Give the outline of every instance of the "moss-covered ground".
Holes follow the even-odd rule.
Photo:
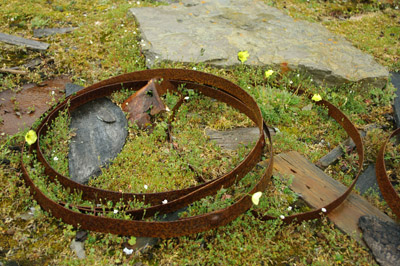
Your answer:
[[[2,136],[0,144],[0,264],[15,263],[22,265],[131,265],[141,262],[146,265],[370,265],[377,264],[368,250],[337,229],[326,219],[305,222],[299,225],[283,225],[280,220],[265,222],[260,221],[247,212],[226,226],[194,235],[164,240],[147,252],[128,255],[122,251],[130,238],[107,234],[90,232],[85,242],[86,259],[80,260],[69,247],[76,234],[76,229],[43,212],[30,195],[21,178],[19,147],[23,141],[27,129],[12,136]],[[130,7],[160,5],[154,1],[94,0],[24,1],[11,0],[0,2],[0,32],[33,38],[33,29],[43,27],[79,27],[69,34],[48,36],[42,40],[51,44],[47,52],[38,52],[14,47],[0,43],[0,67],[13,67],[38,57],[43,60],[42,65],[26,75],[0,74],[0,91],[8,89],[17,90],[24,83],[37,82],[60,75],[68,75],[75,83],[85,86],[119,74],[145,69],[144,58],[140,50],[140,33],[134,20],[126,15]],[[266,123],[280,130],[273,138],[275,153],[296,150],[313,163],[347,138],[343,129],[327,115],[326,111],[313,105],[311,101],[295,95],[289,91],[289,87],[306,88],[335,104],[362,130],[372,124],[377,126],[365,138],[366,164],[374,162],[376,154],[382,141],[393,129],[391,104],[394,96],[394,88],[390,83],[384,88],[365,87],[359,84],[348,84],[335,88],[320,86],[314,83],[311,77],[284,69],[274,69],[274,74],[267,78],[264,74],[267,69],[255,69],[242,65],[232,69],[218,69],[202,64],[183,65],[175,63],[159,65],[165,67],[196,69],[223,77],[239,85],[253,96],[259,105]],[[181,107],[173,126],[176,147],[172,147],[166,140],[164,120],[160,119],[151,135],[130,125],[128,143],[109,169],[104,169],[100,177],[91,181],[93,186],[130,192],[151,192],[182,188],[197,183],[196,174],[209,180],[233,168],[250,148],[242,147],[234,151],[226,151],[206,139],[204,128],[223,129],[252,126],[251,121],[233,109],[201,95],[191,95],[190,100]],[[399,71],[400,24],[399,3],[395,1],[316,1],[294,0],[278,1],[264,0],[270,5],[275,6],[294,17],[320,23],[332,31],[345,37],[361,50],[372,55],[391,71]],[[290,176],[276,177],[256,209],[277,216],[308,209],[288,187],[291,181]],[[68,115],[61,115],[42,143],[45,154],[56,169],[67,175],[67,159],[68,141],[74,133],[68,129]],[[225,189],[190,206],[184,216],[196,215],[223,207],[247,191],[263,170],[258,168],[233,188]],[[49,196],[61,200],[90,204],[80,201],[79,195],[70,195],[55,184],[47,184],[39,166],[30,170],[36,181]],[[327,174],[348,185],[354,177],[354,156],[350,154],[325,170]],[[391,178],[396,179],[399,172],[399,151],[390,147],[387,154]],[[395,219],[387,204],[371,192],[367,199]],[[176,101],[176,95],[169,95],[163,99],[170,109]],[[120,104],[127,94],[114,94],[112,99]],[[121,206],[111,206],[119,210],[114,216],[125,219]]]

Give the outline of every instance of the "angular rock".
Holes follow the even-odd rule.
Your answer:
[[[236,150],[240,145],[248,145],[252,143],[252,142],[256,142],[259,137],[259,129],[256,127],[251,127],[249,128],[237,128],[230,130],[223,131],[219,131],[208,129],[206,129],[206,135],[211,139],[209,140],[215,141],[217,145],[224,149],[232,150]]]
[[[378,193],[382,199],[382,195],[380,191],[379,186],[377,182],[375,170],[375,164],[370,164],[367,168],[359,177],[359,178],[356,183],[356,188],[360,191],[361,195],[365,194],[368,190],[372,189],[373,191]]]
[[[87,103],[72,111],[71,116],[71,123],[70,128],[76,129],[76,135],[71,139],[69,154],[69,173],[71,179],[83,184],[87,183],[90,177],[96,176],[101,173],[100,166],[105,166],[114,158],[118,155],[125,143],[127,135],[127,121],[121,109],[107,98],[100,98]]]
[[[14,45],[23,46],[35,50],[47,50],[50,44],[42,42],[31,40],[24,38],[16,36],[0,33],[0,41],[3,42]]]
[[[396,89],[396,97],[394,100],[393,106],[395,123],[396,123],[396,127],[399,128],[400,126],[400,73],[392,72],[391,75],[391,81],[392,83]]]
[[[68,83],[66,84],[65,85],[65,96],[67,97],[79,91],[85,87],[82,87],[82,86],[72,83]]]
[[[400,258],[400,227],[398,224],[391,222],[383,221],[374,216],[361,216],[359,220],[359,226],[363,232],[363,238],[366,243],[371,250],[375,258],[379,264],[383,266],[387,266],[398,265]]]
[[[84,247],[84,243],[82,242],[77,241],[74,239],[73,239],[70,245],[71,250],[75,252],[75,253],[79,259],[85,259],[86,257]]]
[[[35,38],[39,38],[46,37],[51,35],[60,34],[64,34],[70,32],[78,28],[76,27],[70,27],[66,28],[51,28],[35,29],[33,30],[33,34]]]
[[[198,1],[186,0],[179,4],[172,4],[167,6],[132,8],[130,11],[138,22],[143,37],[142,48],[148,67],[152,67],[155,63],[163,61],[171,61],[188,63],[193,62],[202,62],[218,66],[227,67],[239,64],[237,53],[242,50],[247,50],[250,55],[245,63],[254,66],[274,66],[279,67],[284,61],[291,69],[299,69],[307,72],[313,76],[314,80],[332,85],[340,85],[349,81],[359,81],[379,87],[383,87],[386,83],[389,75],[388,71],[374,60],[372,56],[363,53],[341,37],[333,34],[322,26],[318,24],[295,20],[275,8],[267,6],[263,1],[253,1],[250,5],[248,0],[218,0]]]

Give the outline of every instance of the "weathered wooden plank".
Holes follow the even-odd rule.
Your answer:
[[[31,49],[38,50],[46,50],[49,46],[49,44],[47,43],[31,40],[16,36],[0,33],[0,41],[3,42],[14,45],[23,46],[24,46]]]
[[[320,208],[343,194],[347,187],[327,175],[321,170],[298,153],[293,151],[276,156],[274,163],[274,168],[275,174],[293,175],[294,177],[291,189],[297,193],[313,208]],[[361,216],[366,215],[373,215],[385,221],[392,221],[392,219],[373,206],[362,197],[352,192],[344,203],[328,215],[328,218],[342,231],[354,238],[360,243],[364,245],[361,236],[361,232],[358,226],[358,221]]]

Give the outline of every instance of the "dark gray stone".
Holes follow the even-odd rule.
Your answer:
[[[0,33],[0,41],[3,42],[14,45],[27,47],[27,48],[35,50],[47,50],[50,44],[42,42],[31,40],[16,36]]]
[[[295,20],[277,9],[269,6],[264,1],[258,0],[252,1],[250,5],[248,0],[212,0],[204,1],[184,0],[177,4],[171,4],[167,6],[131,8],[130,12],[138,22],[143,39],[141,43],[148,67],[152,67],[156,62],[168,61],[190,63],[204,63],[224,67],[228,67],[241,64],[237,58],[237,52],[247,50],[250,56],[245,63],[252,66],[274,67],[278,68],[285,61],[291,69],[298,69],[312,75],[315,81],[325,83],[329,85],[339,85],[351,81],[358,81],[381,88],[386,85],[389,73],[387,69],[377,63],[371,56],[360,51],[343,38],[330,32],[321,25],[304,21]]]
[[[396,128],[399,128],[400,126],[400,73],[392,72],[391,73],[391,81],[394,86],[396,89],[396,97],[394,100],[393,106],[394,114],[394,118],[396,126]]]
[[[72,111],[71,116],[71,124],[69,128],[76,129],[76,136],[73,137],[70,144],[69,159],[69,173],[71,179],[83,184],[87,183],[90,177],[96,176],[101,173],[100,167],[104,167],[114,158],[118,155],[125,143],[127,135],[127,121],[124,114],[120,108],[108,99],[101,98],[87,103]]]
[[[230,150],[235,150],[241,145],[249,145],[257,141],[260,135],[259,129],[256,127],[251,127],[247,128],[237,128],[229,130],[224,131],[220,131],[208,129],[206,129],[206,134],[209,138],[209,139],[213,141],[222,148]],[[275,135],[275,131],[273,129],[269,129],[271,135]]]
[[[399,265],[400,259],[400,226],[393,222],[383,221],[374,216],[361,216],[359,220],[359,226],[363,233],[363,238],[366,243],[371,250],[376,260],[380,265],[384,266],[388,266]]]
[[[145,237],[137,237],[136,239],[136,243],[131,248],[141,252],[144,253],[148,252],[152,247],[159,243],[160,239],[161,238]],[[156,219],[159,221],[171,221],[178,220],[179,218],[179,214],[185,211],[186,211],[187,207],[184,207],[174,212],[162,215],[161,215]]]
[[[46,37],[51,35],[60,34],[64,34],[70,32],[78,28],[76,27],[70,27],[66,28],[51,28],[35,29],[33,30],[33,34],[35,38],[39,38]]]
[[[377,182],[375,170],[375,164],[370,164],[364,172],[360,175],[358,180],[357,181],[355,187],[359,190],[362,195],[366,193],[367,191],[371,189],[379,194],[379,195],[382,199],[382,195],[380,191],[379,186]]]
[[[73,83],[66,83],[65,86],[65,91],[66,97],[67,97],[79,91],[85,87],[83,87]]]

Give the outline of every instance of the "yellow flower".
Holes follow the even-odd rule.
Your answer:
[[[36,142],[37,138],[36,132],[32,130],[29,130],[25,136],[25,138],[26,142],[30,145],[34,144]]]
[[[314,94],[312,98],[313,101],[318,102],[322,100],[322,97],[318,94]]]
[[[270,69],[271,70],[265,71],[265,78],[269,78],[274,72],[274,71]]]
[[[247,62],[247,60],[249,56],[249,54],[247,50],[243,51],[238,52],[238,60],[240,60],[243,64],[246,60]]]
[[[259,204],[259,200],[262,195],[262,191],[261,193],[260,191],[255,193],[252,195],[252,200],[253,204],[257,205]]]

